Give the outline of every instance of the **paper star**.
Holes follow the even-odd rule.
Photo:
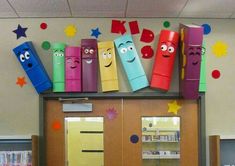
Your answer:
[[[168,103],[168,111],[169,113],[173,113],[173,114],[177,115],[179,110],[181,107],[182,106],[178,105],[176,100],[171,103]]]
[[[20,24],[19,23],[17,29],[16,29],[12,32],[16,33],[17,37],[18,40],[20,37],[27,37],[25,33],[28,28],[22,28]]]
[[[212,51],[215,56],[219,58],[223,56],[226,56],[227,55],[227,51],[228,45],[225,43],[221,41],[217,41],[212,47]]]
[[[73,25],[68,25],[65,29],[64,31],[67,37],[74,37],[77,31],[76,27]]]
[[[91,37],[92,36],[93,36],[97,38],[99,37],[100,34],[101,36],[101,32],[100,32],[98,27],[95,29],[90,30],[92,31]]]
[[[17,77],[17,81],[16,84],[17,84],[21,87],[22,87],[28,83],[25,81],[25,77]]]
[[[118,114],[117,115],[117,111],[113,108],[110,108],[106,110],[107,116],[108,119],[111,120],[116,118]]]

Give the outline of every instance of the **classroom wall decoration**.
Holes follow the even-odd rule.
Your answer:
[[[181,107],[177,102],[176,100],[172,101],[174,102],[168,103],[168,113],[172,113],[176,115],[178,114],[178,112],[181,108]]]
[[[67,37],[74,37],[75,36],[77,32],[77,28],[73,25],[69,25],[65,28],[64,32]]]
[[[17,77],[17,79],[16,84],[20,86],[21,88],[28,83],[25,81],[25,77]]]
[[[28,28],[25,27],[24,29],[19,23],[17,29],[13,30],[13,31],[16,35],[17,39],[22,38],[20,37],[25,37],[26,38],[27,37],[26,32]]]
[[[226,56],[227,54],[228,45],[224,42],[222,41],[218,41],[212,46],[212,50],[213,54],[214,55],[218,58]]]

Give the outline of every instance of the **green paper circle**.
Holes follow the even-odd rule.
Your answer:
[[[166,28],[170,27],[170,22],[168,21],[164,21],[163,26]]]
[[[48,41],[44,41],[41,46],[44,50],[49,50],[51,46],[50,42]]]

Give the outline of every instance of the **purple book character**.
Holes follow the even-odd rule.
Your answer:
[[[65,52],[65,89],[66,92],[81,92],[81,51],[80,47],[66,47]]]
[[[203,27],[195,25],[188,25],[180,24],[180,33],[181,37],[180,42],[180,66],[179,64],[180,70],[180,91],[182,95],[185,99],[197,99],[199,96],[199,87],[200,75],[201,53],[202,49],[203,33]]]
[[[85,92],[97,92],[97,85],[98,69],[97,62],[98,64],[97,55],[97,40],[95,39],[82,39],[81,41],[82,65],[82,91]]]

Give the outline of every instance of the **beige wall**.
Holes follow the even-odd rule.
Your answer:
[[[45,40],[52,42],[61,41],[65,42],[69,45],[79,45],[81,38],[90,38],[90,29],[99,27],[102,34],[99,38],[99,41],[112,40],[119,35],[110,33],[111,19],[74,18],[74,19],[67,18],[35,19],[0,19],[1,28],[0,39],[0,74],[1,78],[0,85],[0,135],[23,135],[38,134],[39,123],[38,118],[39,113],[38,109],[39,105],[39,98],[27,77],[28,85],[21,88],[15,84],[17,76],[26,76],[20,65],[12,52],[13,48],[25,41],[32,40],[51,78],[52,70],[52,61],[50,51],[46,51],[41,48],[41,43]],[[192,23],[201,24],[206,23],[210,24],[212,28],[212,32],[204,38],[207,45],[207,84],[208,90],[206,94],[206,135],[217,134],[221,134],[225,135],[235,133],[234,117],[235,99],[235,89],[234,91],[235,79],[234,75],[235,71],[234,63],[235,65],[235,21],[232,19],[138,19],[140,30],[144,28],[150,29],[158,34],[160,30],[164,28],[162,24],[165,20],[170,21],[171,25],[170,29],[178,31],[178,25],[180,22],[185,23]],[[211,47],[217,40],[221,40],[229,44],[227,57],[217,58],[213,56]],[[12,31],[16,28],[18,24],[29,28],[26,33],[28,37],[16,40],[16,36]],[[69,24],[73,24],[77,26],[78,31],[76,36],[72,38],[67,38],[64,33],[64,28]],[[129,87],[127,86],[123,72],[121,67],[119,67],[119,82],[121,85],[121,91],[129,91]],[[175,69],[170,91],[174,92],[178,90],[178,73]],[[142,59],[143,64],[148,75],[150,77],[153,59],[147,60]],[[222,72],[220,79],[216,80],[211,77],[211,73],[213,69],[218,69]],[[140,34],[133,37],[138,51],[146,44],[139,42]],[[46,22],[48,25],[48,29],[44,31],[40,29],[40,22]],[[126,27],[129,31],[128,22],[136,19],[127,19]],[[154,49],[156,48],[157,38],[153,44]]]

